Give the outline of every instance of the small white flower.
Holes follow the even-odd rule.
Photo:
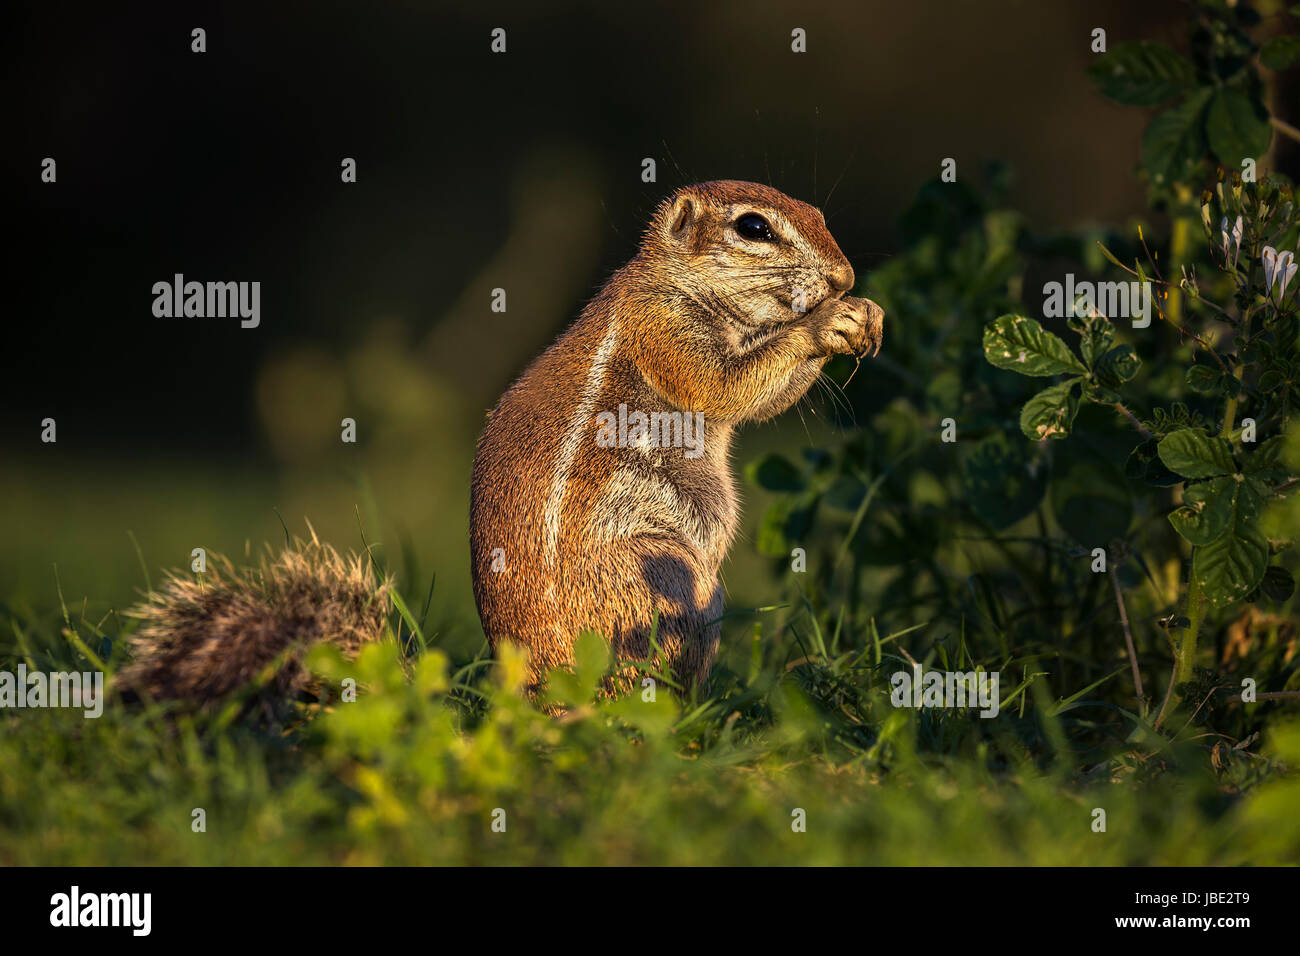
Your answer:
[[[1233,265],[1235,269],[1240,248],[1240,244],[1243,231],[1243,218],[1239,215],[1230,230],[1228,217],[1224,216],[1220,223],[1222,245],[1225,261],[1231,256]]]
[[[1279,300],[1285,297],[1288,285],[1300,267],[1294,260],[1294,252],[1287,251],[1278,256],[1278,268],[1280,284],[1279,291]]]
[[[1299,267],[1295,261],[1294,253],[1290,251],[1279,252],[1271,246],[1266,246],[1262,251],[1261,256],[1264,273],[1266,291],[1271,292],[1275,285],[1278,286],[1278,300],[1285,296],[1288,285]]]

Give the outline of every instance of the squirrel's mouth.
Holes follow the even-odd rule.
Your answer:
[[[844,293],[826,289],[815,291],[804,290],[800,299],[800,290],[796,287],[789,289],[784,289],[775,294],[776,301],[788,309],[795,310],[796,299],[802,307],[799,311],[811,312],[826,301],[841,298]]]

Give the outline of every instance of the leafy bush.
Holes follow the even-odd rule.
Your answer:
[[[1253,173],[1277,129],[1300,136],[1267,113],[1258,59],[1273,69],[1292,63],[1296,37],[1251,40],[1260,18],[1247,7],[1205,2],[1192,22],[1191,59],[1151,41],[1122,44],[1100,57],[1090,71],[1101,93],[1125,104],[1170,107],[1153,117],[1143,141],[1142,164],[1155,212],[1168,218],[1167,239],[1149,242],[1151,222],[1117,233],[1034,237],[1013,212],[997,207],[1007,173],[993,169],[984,195],[957,183],[930,183],[904,219],[905,252],[866,278],[865,291],[887,309],[887,350],[877,380],[849,393],[854,408],[876,410],[867,428],[849,428],[840,446],[806,451],[803,463],[770,456],[747,469],[752,482],[779,495],[762,518],[757,539],[778,574],[791,579],[801,602],[783,627],[835,635],[830,655],[854,653],[881,629],[923,628],[926,643],[917,660],[963,660],[1040,679],[1058,692],[1093,686],[1121,720],[1079,726],[1076,744],[1157,742],[1157,732],[1196,733],[1189,720],[1237,742],[1262,729],[1268,706],[1240,700],[1244,680],[1270,702],[1297,698],[1293,608],[1299,429],[1294,413],[1300,389],[1294,252],[1300,231],[1291,184],[1276,172],[1256,183]],[[1041,311],[1061,334],[1029,315],[1041,309],[1025,292],[1045,277]],[[1134,319],[1130,330],[1102,309],[1113,302]],[[1218,660],[1209,668],[1199,638],[1213,636]],[[1242,172],[1212,174],[1215,158]],[[1166,678],[1163,699],[1154,697],[1154,677]],[[1129,690],[1113,678],[1128,670]]]

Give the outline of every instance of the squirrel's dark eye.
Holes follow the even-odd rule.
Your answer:
[[[755,213],[748,213],[738,218],[735,224],[736,232],[743,238],[755,241],[774,241],[775,237],[768,222],[762,216]]]

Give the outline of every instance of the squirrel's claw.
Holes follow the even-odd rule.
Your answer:
[[[883,311],[879,305],[867,299],[847,296],[839,299],[828,300],[817,309],[818,335],[826,354],[844,353],[861,357],[878,354],[883,340]]]
[[[866,344],[861,354],[864,358],[869,352],[871,357],[878,355],[883,343],[883,321],[884,313],[882,308],[871,300],[861,299],[866,308]]]

